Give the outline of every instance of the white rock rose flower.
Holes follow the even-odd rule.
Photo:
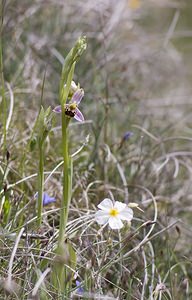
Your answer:
[[[108,223],[111,229],[120,229],[124,226],[122,220],[129,221],[131,221],[133,217],[133,210],[130,208],[124,203],[117,201],[113,204],[112,200],[108,198],[106,198],[97,206],[100,210],[96,212],[95,217],[96,220],[98,224],[103,225]]]

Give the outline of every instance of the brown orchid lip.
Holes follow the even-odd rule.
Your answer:
[[[75,115],[75,111],[72,111],[68,109],[65,110],[65,115],[69,116],[70,117],[74,117]]]

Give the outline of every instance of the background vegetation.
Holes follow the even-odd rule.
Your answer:
[[[88,48],[76,67],[75,79],[85,89],[85,96],[81,105],[86,121],[82,124],[71,121],[70,138],[70,149],[73,154],[84,144],[83,149],[75,156],[74,163],[73,192],[69,218],[68,237],[77,254],[76,275],[84,291],[77,291],[75,279],[71,279],[74,287],[70,299],[191,299],[191,251],[192,233],[191,229],[192,169],[191,85],[192,5],[189,1],[121,0],[117,1],[109,0],[39,0],[31,1],[1,0],[2,19],[1,36],[2,61],[1,65],[0,134],[0,213],[1,219],[0,242],[0,266],[1,288],[0,299],[57,299],[50,284],[49,274],[45,277],[41,286],[44,292],[34,292],[35,284],[45,269],[38,251],[37,240],[42,238],[41,247],[45,251],[40,254],[47,257],[46,267],[52,264],[62,190],[61,179],[63,171],[59,167],[45,183],[45,191],[56,198],[56,203],[44,208],[43,225],[38,232],[34,221],[36,205],[38,152],[36,148],[29,147],[34,125],[41,105],[42,93],[44,107],[59,105],[58,93],[61,70],[64,58],[79,36],[86,35],[88,40]],[[88,222],[87,216],[93,216],[97,206],[106,196],[124,202],[136,202],[144,212],[136,210],[131,227],[125,226],[121,232],[111,231],[106,227],[102,232],[96,222]],[[61,153],[61,136],[60,121],[58,117],[46,143],[45,178],[62,160]],[[11,261],[17,234],[23,226],[25,230]],[[127,131],[135,133],[128,140],[122,139]],[[6,142],[3,128],[7,118],[7,127]],[[11,272],[11,285],[7,282]],[[5,101],[7,116],[5,116]]]

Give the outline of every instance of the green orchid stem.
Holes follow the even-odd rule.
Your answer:
[[[60,259],[59,258],[60,263],[55,263],[52,279],[53,286],[54,286],[59,294],[66,299],[69,291],[69,283],[67,277],[66,259],[65,257],[68,252],[67,243],[65,243],[66,235],[66,227],[68,219],[68,215],[71,198],[72,174],[72,167],[71,158],[69,154],[68,145],[68,125],[70,120],[65,114],[65,109],[63,105],[62,110],[62,151],[64,163],[63,166],[63,195],[61,203],[60,218],[58,245],[56,251],[57,255]]]
[[[43,196],[44,178],[44,143],[40,142],[39,143],[39,162],[38,179],[38,199],[37,216],[37,224],[38,228],[40,228],[42,221],[42,216],[43,200]]]
[[[66,108],[62,107],[62,147],[64,164],[63,165],[63,197],[61,207],[60,219],[59,236],[59,245],[63,245],[65,240],[66,225],[67,225],[69,207],[71,198],[71,192],[70,194],[71,186],[71,160],[69,155],[68,144],[68,126],[69,120],[67,116],[65,114],[65,109]]]

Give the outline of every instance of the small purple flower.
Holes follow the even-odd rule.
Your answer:
[[[74,117],[77,121],[82,122],[84,121],[84,117],[80,110],[79,111],[78,107],[84,95],[84,93],[83,89],[77,89],[75,93],[74,93],[70,102],[66,104],[65,105],[65,114],[69,117]],[[61,110],[61,105],[57,106],[52,110],[56,113],[61,113],[62,109]]]
[[[127,131],[123,136],[123,140],[125,141],[128,140],[132,135],[133,137],[133,132]]]
[[[84,290],[82,286],[81,287],[81,282],[77,280],[76,281],[76,286],[78,287],[77,292],[79,294],[83,294],[84,292]]]
[[[119,144],[119,149],[121,149],[125,142],[125,141],[130,140],[128,139],[134,135],[133,132],[128,131],[126,132],[125,132]]]
[[[49,205],[51,203],[56,202],[56,199],[54,197],[50,197],[47,193],[43,193],[43,206]]]

